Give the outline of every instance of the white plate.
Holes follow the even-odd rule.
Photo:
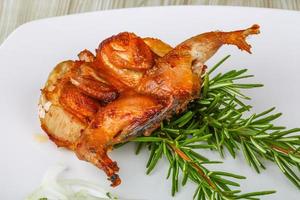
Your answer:
[[[0,48],[0,89],[1,93],[0,102],[0,114],[1,131],[0,150],[1,154],[0,165],[0,199],[22,199],[37,186],[48,167],[60,162],[65,163],[72,168],[67,175],[95,181],[111,190],[103,172],[88,163],[78,160],[72,152],[57,148],[52,142],[39,143],[34,140],[34,134],[42,133],[37,116],[37,104],[41,88],[46,80],[49,73],[58,62],[68,59],[75,59],[78,52],[86,48],[92,50],[96,48],[101,40],[123,31],[130,31],[142,36],[158,37],[167,42],[174,45],[196,34],[213,30],[233,30],[247,27],[255,23],[261,24],[261,35],[252,37],[249,41],[253,47],[253,54],[250,55],[228,46],[222,48],[208,63],[210,65],[228,54],[233,55],[221,70],[227,70],[234,67],[246,67],[257,77],[253,80],[264,83],[266,87],[247,92],[254,97],[252,101],[256,111],[260,111],[264,109],[275,105],[285,115],[277,122],[290,127],[300,126],[300,77],[300,12],[266,9],[231,7],[216,7],[195,6],[191,7],[164,7],[116,10],[75,15],[46,19],[32,22],[23,25],[10,35]],[[119,163],[122,183],[114,192],[124,198],[145,199],[172,199],[170,195],[171,182],[165,179],[168,165],[162,161],[150,176],[145,176],[145,168],[148,152],[144,152],[136,157],[133,152],[133,146],[128,145],[112,153],[111,157]],[[268,189],[276,189],[278,193],[263,199],[299,199],[299,191],[280,173],[278,167],[271,163],[266,163],[268,169],[259,175],[249,168],[242,157],[234,160],[227,156],[224,165],[213,167],[245,175],[249,179],[241,181],[243,191],[254,191]],[[181,189],[174,199],[191,199],[196,185],[191,184]],[[203,152],[212,159],[218,159],[218,155],[210,152]]]

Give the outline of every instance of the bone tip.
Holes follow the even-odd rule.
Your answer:
[[[121,184],[121,180],[117,174],[114,174],[107,179],[110,180],[112,182],[111,185],[113,187],[115,187]]]
[[[260,26],[257,24],[252,25],[249,29],[250,29],[252,34],[259,34],[260,32]]]

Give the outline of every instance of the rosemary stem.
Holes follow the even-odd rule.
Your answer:
[[[174,152],[178,155],[184,160],[190,163],[191,163],[191,164],[198,172],[205,181],[214,189],[216,189],[216,185],[212,183],[212,182],[208,176],[206,176],[206,175],[202,169],[194,163],[192,161],[187,155],[174,145],[171,144],[170,146],[171,146]]]

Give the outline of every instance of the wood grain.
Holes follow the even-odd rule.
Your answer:
[[[0,0],[0,44],[14,29],[22,24],[32,20],[56,16],[93,11],[102,10],[133,7],[152,6],[181,5],[221,5],[240,6],[259,7],[274,8],[294,10],[300,10],[300,0],[242,0],[244,1],[236,0]]]

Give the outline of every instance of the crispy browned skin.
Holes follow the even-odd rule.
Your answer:
[[[126,141],[141,134],[148,135],[157,128],[162,120],[169,118],[172,114],[180,112],[185,109],[188,103],[199,96],[201,81],[201,75],[205,69],[204,64],[222,45],[227,44],[235,45],[242,50],[250,52],[250,46],[245,40],[248,35],[259,33],[259,26],[254,24],[251,28],[232,32],[209,32],[191,38],[178,45],[174,49],[158,39],[148,38],[142,39],[134,34],[125,32],[104,40],[96,51],[96,56],[87,50],[80,52],[78,61],[67,61],[59,64],[51,73],[41,95],[40,104],[40,116],[42,127],[56,144],[73,150],[81,160],[85,160],[104,170],[112,182],[112,186],[117,186],[121,181],[117,174],[119,167],[107,156],[107,151],[112,149],[114,144]]]
[[[158,39],[154,38],[152,38],[146,37],[148,38],[143,38],[143,40],[150,48],[154,53],[160,57],[162,57],[167,54],[167,53],[173,49],[171,46]]]

